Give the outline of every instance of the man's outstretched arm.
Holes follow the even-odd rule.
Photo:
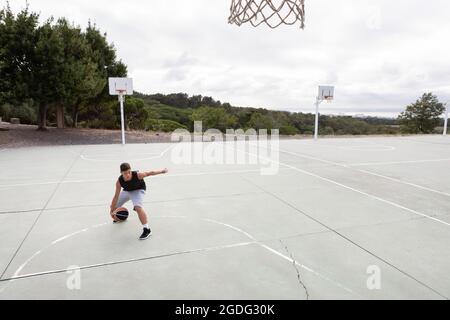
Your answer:
[[[158,171],[140,172],[138,173],[138,177],[141,181],[142,180],[147,177],[159,175],[168,173],[168,169],[166,167],[165,169]]]

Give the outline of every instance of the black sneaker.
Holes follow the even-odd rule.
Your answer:
[[[143,231],[142,235],[140,236],[139,240],[144,240],[148,239],[151,235],[152,233],[151,229],[144,228]]]

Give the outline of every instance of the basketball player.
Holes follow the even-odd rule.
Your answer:
[[[131,171],[131,166],[127,163],[123,163],[120,167],[121,174],[116,183],[116,189],[115,194],[112,200],[110,213],[115,223],[120,222],[115,215],[115,210],[123,206],[127,202],[131,200],[133,204],[134,208],[138,215],[143,227],[143,232],[139,239],[144,240],[148,239],[152,233],[148,223],[148,218],[146,213],[143,208],[143,199],[146,193],[146,185],[144,179],[147,177],[165,174],[169,171],[166,169],[159,171],[140,172],[136,171]]]

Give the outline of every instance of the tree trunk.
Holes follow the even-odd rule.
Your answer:
[[[74,128],[77,128],[78,126],[78,110],[75,115],[74,122]]]
[[[78,118],[80,110],[80,107],[82,103],[82,100],[80,99],[79,98],[73,107],[72,118],[73,121],[72,126],[73,128],[77,128],[78,126]]]
[[[47,130],[46,126],[47,118],[46,119],[47,113],[47,105],[45,104],[41,104],[39,105],[38,124],[38,130],[41,131],[45,131]]]
[[[78,118],[78,105],[75,105],[73,109],[72,116],[72,122],[73,120],[72,126],[73,128],[77,128]]]
[[[58,105],[56,106],[57,116],[57,128],[60,129],[64,128],[65,124],[64,110],[64,106],[62,105]]]

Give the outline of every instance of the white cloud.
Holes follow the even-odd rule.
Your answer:
[[[435,91],[444,100],[450,98],[450,65],[448,61],[450,25],[448,18],[450,2],[446,0],[432,0],[425,2],[417,0],[348,0],[344,1],[322,0],[306,0],[306,28],[303,32],[296,27],[284,27],[274,30],[246,26],[238,27],[227,23],[229,0],[158,0],[129,0],[125,2],[116,0],[28,0],[32,10],[41,12],[42,18],[63,16],[84,27],[91,18],[117,46],[119,56],[128,65],[137,89],[143,92],[183,92],[207,95],[241,106],[261,106],[275,109],[311,111],[318,84],[336,84],[336,102],[323,105],[324,112],[393,113],[401,110],[427,90]],[[13,0],[10,5],[16,10],[24,6],[25,0]],[[6,0],[0,0],[0,4],[6,4]]]

